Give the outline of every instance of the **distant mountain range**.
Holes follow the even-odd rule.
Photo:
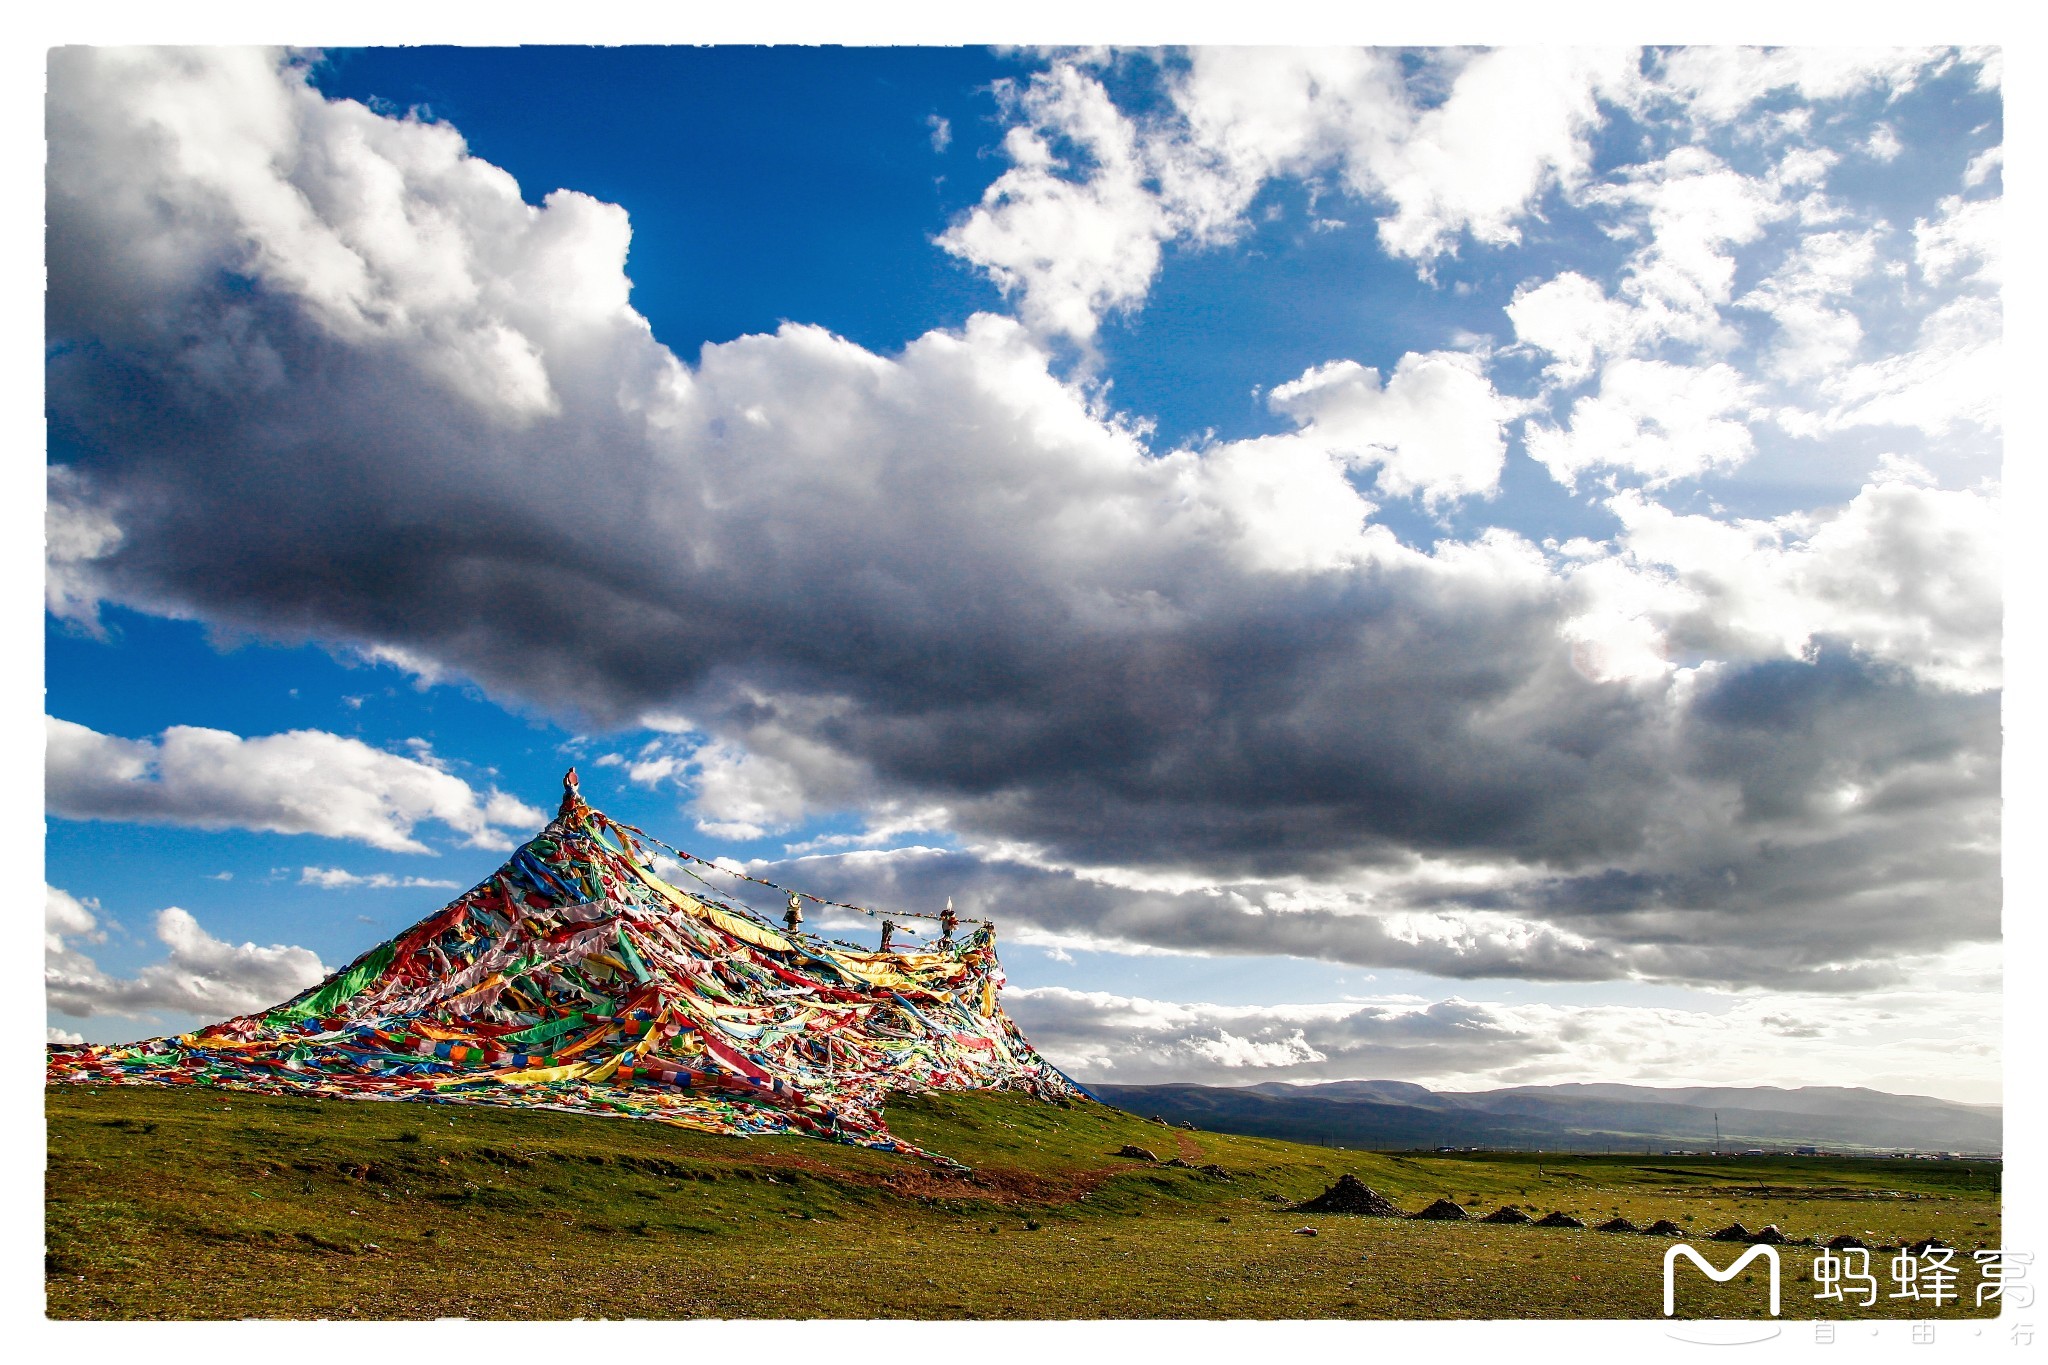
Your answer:
[[[1183,1084],[1090,1087],[1105,1102],[1134,1113],[1216,1131],[1354,1148],[1402,1149],[1464,1147],[1574,1151],[1711,1150],[1718,1112],[1721,1151],[1784,1150],[1804,1146],[1839,1152],[1917,1151],[1987,1155],[2002,1152],[2002,1108],[1844,1087],[1651,1087],[1620,1084],[1525,1086],[1477,1092],[1436,1092],[1420,1085],[1393,1081],[1344,1081],[1313,1084],[1271,1082],[1242,1088]]]

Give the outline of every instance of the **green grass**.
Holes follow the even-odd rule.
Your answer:
[[[1285,1209],[1349,1170],[1411,1211],[1442,1195],[1482,1212],[1505,1201],[1597,1222],[1621,1213],[1641,1225],[1668,1216],[1703,1237],[1732,1219],[1801,1236],[1852,1232],[1875,1244],[1937,1236],[1959,1248],[1964,1302],[1935,1313],[1883,1298],[1873,1311],[1814,1303],[1807,1248],[1784,1248],[1785,1317],[1971,1316],[1972,1249],[2000,1244],[1992,1168],[1970,1163],[1364,1153],[1164,1128],[1089,1102],[1062,1108],[1015,1095],[965,1094],[904,1099],[888,1115],[899,1136],[969,1164],[965,1177],[908,1158],[794,1138],[727,1139],[645,1122],[471,1106],[301,1100],[214,1091],[67,1086],[48,1089],[47,1310],[54,1318],[1222,1317],[1227,1318],[1658,1317],[1663,1239],[1574,1231],[1296,1214]],[[1763,1297],[1753,1269],[1745,1286],[1687,1278],[1679,1302],[1684,1316],[1760,1316]],[[1228,1170],[1230,1179],[1114,1157],[1125,1142]]]

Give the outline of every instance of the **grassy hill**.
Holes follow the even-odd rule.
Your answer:
[[[734,1140],[644,1122],[475,1106],[301,1100],[203,1090],[69,1086],[48,1088],[47,1311],[55,1318],[1223,1317],[1228,1318],[1657,1317],[1664,1240],[1595,1232],[1302,1214],[1286,1208],[1350,1171],[1412,1211],[1443,1195],[1481,1212],[1506,1202],[1595,1222],[1619,1214],[1643,1224],[1668,1216],[1703,1236],[1731,1219],[1805,1236],[1853,1232],[1874,1245],[1935,1236],[1964,1249],[1999,1245],[1995,1167],[1979,1164],[1370,1154],[1160,1127],[1110,1107],[986,1093],[906,1098],[888,1110],[894,1132],[974,1168],[962,1176],[914,1159],[797,1138]],[[1762,1300],[1757,1284],[1717,1286],[1692,1277],[1680,1302],[1686,1316],[1756,1316]],[[1785,1248],[1785,1316],[1814,1317],[1806,1248]],[[1160,1164],[1114,1155],[1127,1142],[1152,1149]],[[1883,1299],[1873,1313],[1833,1308],[1841,1316],[1907,1315]]]

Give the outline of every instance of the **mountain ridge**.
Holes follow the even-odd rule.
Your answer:
[[[1714,1144],[1717,1118],[1720,1149],[1810,1147],[1856,1152],[1915,1151],[1992,1153],[2003,1150],[2003,1108],[1851,1087],[1656,1087],[1604,1082],[1514,1086],[1482,1091],[1434,1091],[1411,1082],[1367,1080],[1326,1082],[1263,1082],[1241,1087],[1175,1083],[1137,1086],[1091,1085],[1092,1093],[1127,1110],[1222,1131],[1340,1146],[1413,1147],[1468,1146],[1534,1150],[1605,1150],[1655,1146],[1698,1148]]]

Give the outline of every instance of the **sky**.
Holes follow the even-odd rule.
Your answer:
[[[1405,1079],[1450,1089],[1574,1081],[1863,1085],[1981,1102],[2000,1099],[2001,63],[1996,51],[1833,49],[417,49],[54,51],[48,65],[46,976],[50,1038],[113,1041],[185,1028],[288,996],[483,878],[551,813],[570,763],[594,804],[679,846],[842,901],[996,919],[1013,1014],[1046,1054],[1084,1082]]]

